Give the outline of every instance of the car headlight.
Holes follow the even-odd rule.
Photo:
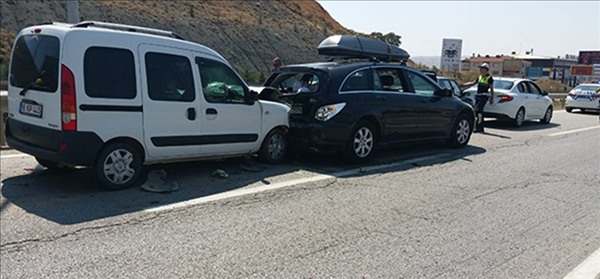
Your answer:
[[[319,108],[316,113],[315,116],[316,120],[324,122],[329,120],[338,114],[346,105],[346,103],[339,103],[337,104],[327,105]]]

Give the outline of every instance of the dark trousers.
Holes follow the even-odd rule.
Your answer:
[[[475,110],[476,116],[476,120],[475,131],[478,132],[484,132],[484,119],[483,114],[484,108],[489,99],[489,96],[485,95],[477,95],[476,98]]]

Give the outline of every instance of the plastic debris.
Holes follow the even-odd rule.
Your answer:
[[[214,171],[212,175],[213,177],[217,177],[220,178],[225,179],[229,177],[229,174],[223,170],[222,169],[218,169]]]
[[[261,172],[267,169],[267,167],[257,164],[255,161],[250,158],[246,158],[240,165],[241,168],[246,171],[251,172]]]
[[[179,189],[178,182],[166,183],[167,174],[165,170],[153,170],[148,173],[148,177],[146,182],[141,186],[143,190],[156,193],[168,193],[173,192]]]

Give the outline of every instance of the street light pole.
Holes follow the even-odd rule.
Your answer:
[[[80,21],[79,12],[79,5],[78,0],[66,0],[67,4],[67,19],[68,23],[74,24],[79,22]]]

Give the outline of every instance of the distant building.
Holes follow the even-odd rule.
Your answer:
[[[526,55],[515,55],[513,58],[531,62],[531,66],[527,70],[525,77],[533,80],[544,79],[550,79],[562,82],[563,83],[568,83],[570,76],[570,67],[577,64],[577,60],[561,58],[556,58],[544,56]]]
[[[510,56],[501,55],[491,56],[487,55],[483,56],[478,55],[473,57],[462,60],[462,64],[461,67],[463,71],[467,71],[478,72],[479,70],[479,66],[484,63],[488,63],[490,66],[490,74],[493,76],[501,76],[503,72],[504,66],[504,60],[513,58]]]

